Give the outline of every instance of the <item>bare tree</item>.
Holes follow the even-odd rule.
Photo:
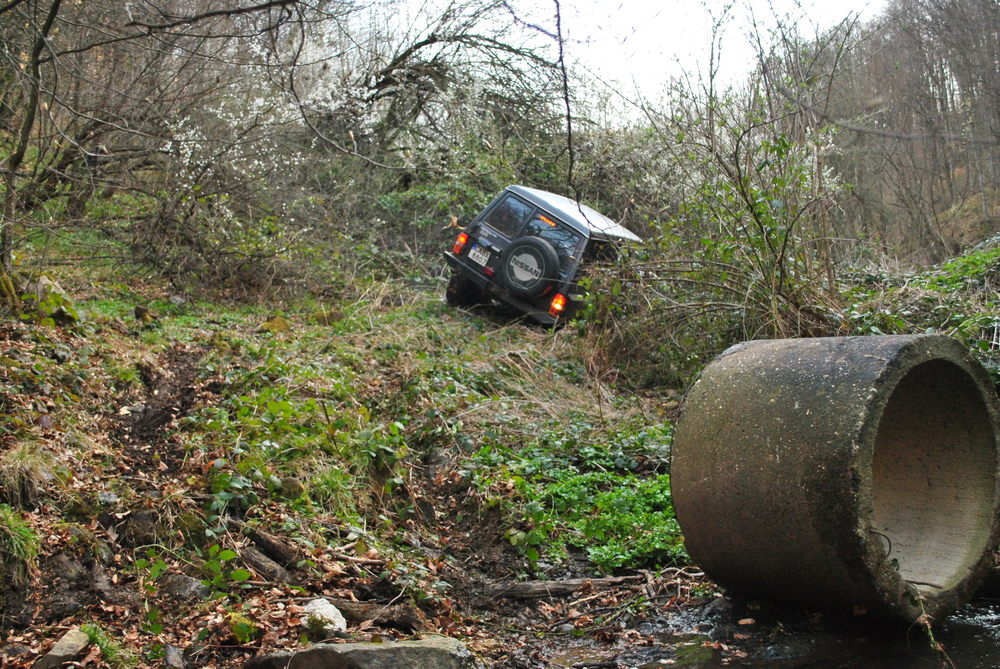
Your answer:
[[[998,207],[996,138],[1000,80],[996,57],[1000,20],[995,4],[978,0],[898,0],[888,5],[882,16],[865,25],[848,22],[808,39],[787,28],[771,60],[765,62],[774,89],[799,108],[798,118],[832,127],[837,136],[826,161],[851,186],[839,200],[838,214],[830,218],[835,238],[855,238],[919,261],[938,260],[957,250],[959,245],[987,237],[995,227]]]
[[[257,4],[178,2],[161,5],[134,2],[125,10],[114,2],[63,3],[59,0],[25,0],[0,6],[0,23],[7,39],[3,65],[2,115],[6,130],[0,136],[6,156],[0,164],[5,187],[0,228],[0,255],[5,276],[11,269],[15,245],[23,232],[41,226],[37,213],[49,202],[62,201],[70,218],[81,216],[96,191],[106,196],[122,190],[153,196],[166,180],[178,176],[177,158],[186,151],[191,154],[197,138],[182,138],[183,130],[203,121],[207,110],[223,111],[243,68],[252,67],[255,59],[251,45],[292,18],[293,0]],[[247,128],[259,127],[252,115],[242,128],[227,133],[198,165],[189,161],[186,169],[208,173],[214,168],[209,154],[236,150],[254,134]]]

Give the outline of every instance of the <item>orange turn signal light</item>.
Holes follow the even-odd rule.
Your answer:
[[[468,241],[468,235],[464,232],[459,235],[453,248],[453,252],[455,255],[459,255]]]
[[[549,307],[548,314],[554,317],[558,317],[564,310],[566,305],[566,298],[564,295],[557,293],[552,300]]]

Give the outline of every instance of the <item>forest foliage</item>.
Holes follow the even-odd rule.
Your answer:
[[[80,257],[128,249],[122,260],[161,273],[181,291],[216,290],[241,299],[349,289],[368,255],[380,256],[380,271],[437,275],[444,271],[436,256],[456,227],[465,223],[504,185],[520,183],[578,197],[637,231],[648,243],[626,255],[620,268],[592,277],[595,298],[587,329],[606,353],[608,365],[653,370],[641,383],[678,383],[729,342],[751,338],[853,333],[843,280],[860,270],[880,271],[938,263],[995,234],[999,192],[994,124],[1000,109],[996,8],[985,0],[896,0],[867,23],[850,16],[834,27],[807,33],[803,24],[780,20],[770,33],[757,27],[758,61],[740,82],[722,82],[713,71],[664,82],[667,93],[660,100],[613,100],[615,93],[567,67],[558,2],[550,23],[530,23],[505,1],[481,0],[435,4],[319,2],[133,4],[123,13],[115,2],[71,3],[22,0],[0,6],[6,48],[0,76],[0,142],[3,146],[3,264],[7,273],[45,270],[45,244],[27,244],[78,229],[91,233]],[[716,22],[715,55],[721,48],[724,19]],[[642,287],[619,300],[621,285]],[[4,298],[16,309],[16,290]]]
[[[456,624],[442,561],[418,556],[408,532],[462,532],[495,512],[514,578],[550,576],[582,554],[592,572],[682,564],[686,557],[670,500],[668,468],[673,419],[683,390],[712,356],[743,339],[939,332],[962,339],[996,378],[1000,373],[1000,182],[996,128],[1000,118],[1000,11],[988,0],[891,0],[877,17],[812,31],[786,20],[756,33],[757,59],[741,81],[721,81],[712,70],[666,81],[661,99],[627,99],[568,65],[558,1],[537,21],[506,0],[429,3],[297,0],[149,2],[0,0],[0,295],[5,343],[0,437],[0,574],[20,587],[61,543],[79,548],[69,528],[96,523],[92,510],[109,499],[124,518],[152,504],[119,472],[122,465],[153,469],[167,530],[131,540],[135,552],[117,574],[142,586],[146,619],[132,630],[152,660],[165,621],[155,603],[161,575],[196,565],[222,608],[189,616],[215,641],[254,643],[273,611],[242,605],[258,595],[239,564],[229,522],[250,514],[302,549],[299,572],[324,584],[352,569],[361,581],[387,583]],[[576,321],[553,331],[511,327],[503,313],[455,312],[441,301],[446,269],[440,253],[496,193],[512,182],[569,195],[620,221],[645,240],[584,278],[590,304]],[[151,380],[172,378],[168,366],[183,358],[198,398],[163,429],[159,467],[113,427],[154,402]],[[420,504],[431,485],[454,515],[441,522]],[[277,310],[294,323],[291,335],[260,324]],[[70,294],[43,287],[47,274],[66,279]],[[303,482],[297,496],[285,491],[289,479]],[[712,36],[716,56],[726,18]],[[340,535],[360,523],[367,534]]]

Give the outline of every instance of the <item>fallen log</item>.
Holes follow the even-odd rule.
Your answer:
[[[287,545],[277,537],[232,517],[228,522],[231,527],[247,536],[251,541],[262,553],[275,562],[285,568],[294,568],[298,561],[298,554],[295,548]]]
[[[299,581],[280,565],[255,548],[250,546],[240,549],[240,556],[244,562],[259,574],[269,581],[291,585],[300,585]]]
[[[400,629],[409,629],[419,632],[428,632],[435,630],[424,613],[410,604],[402,604],[388,605],[370,602],[356,602],[348,600],[329,598],[325,598],[340,610],[346,620],[357,622],[373,621],[378,625],[393,627]]]
[[[608,589],[615,586],[645,582],[645,576],[629,576],[625,577],[582,579],[573,579],[558,581],[533,581],[491,585],[484,590],[484,594],[490,597],[499,597],[511,599],[532,599],[569,596],[578,591],[585,588],[592,590]]]

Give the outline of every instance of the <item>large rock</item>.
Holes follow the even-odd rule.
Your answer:
[[[61,286],[46,275],[42,275],[36,280],[28,280],[22,287],[21,294],[31,294],[39,305],[40,313],[46,317],[52,318],[59,325],[69,325],[75,323],[79,320],[79,315],[72,300]]]
[[[50,669],[75,660],[81,657],[90,642],[89,636],[78,628],[72,628],[63,635],[46,655],[38,659],[33,665],[33,669]]]
[[[484,669],[483,663],[460,642],[454,639],[440,637],[425,640],[377,644],[319,644],[302,651],[286,651],[255,657],[245,663],[245,669]]]
[[[183,651],[179,648],[169,644],[164,644],[164,652],[163,665],[172,669],[185,669],[186,665],[183,655]]]
[[[56,282],[48,276],[43,274],[39,276],[37,280],[27,281],[22,285],[22,293],[31,293],[40,301],[45,299],[51,295],[55,294],[63,296],[67,296],[66,291]]]
[[[316,599],[311,601],[304,606],[303,615],[306,621],[306,626],[308,630],[324,638],[330,637],[336,633],[345,631],[347,626],[345,618],[338,608],[325,599]]]
[[[42,613],[47,621],[57,621],[74,615],[83,609],[83,605],[70,594],[56,594],[42,600]]]
[[[204,599],[211,595],[211,589],[200,581],[182,574],[167,574],[162,577],[159,582],[160,590],[165,594],[175,599],[181,600],[198,599]]]

